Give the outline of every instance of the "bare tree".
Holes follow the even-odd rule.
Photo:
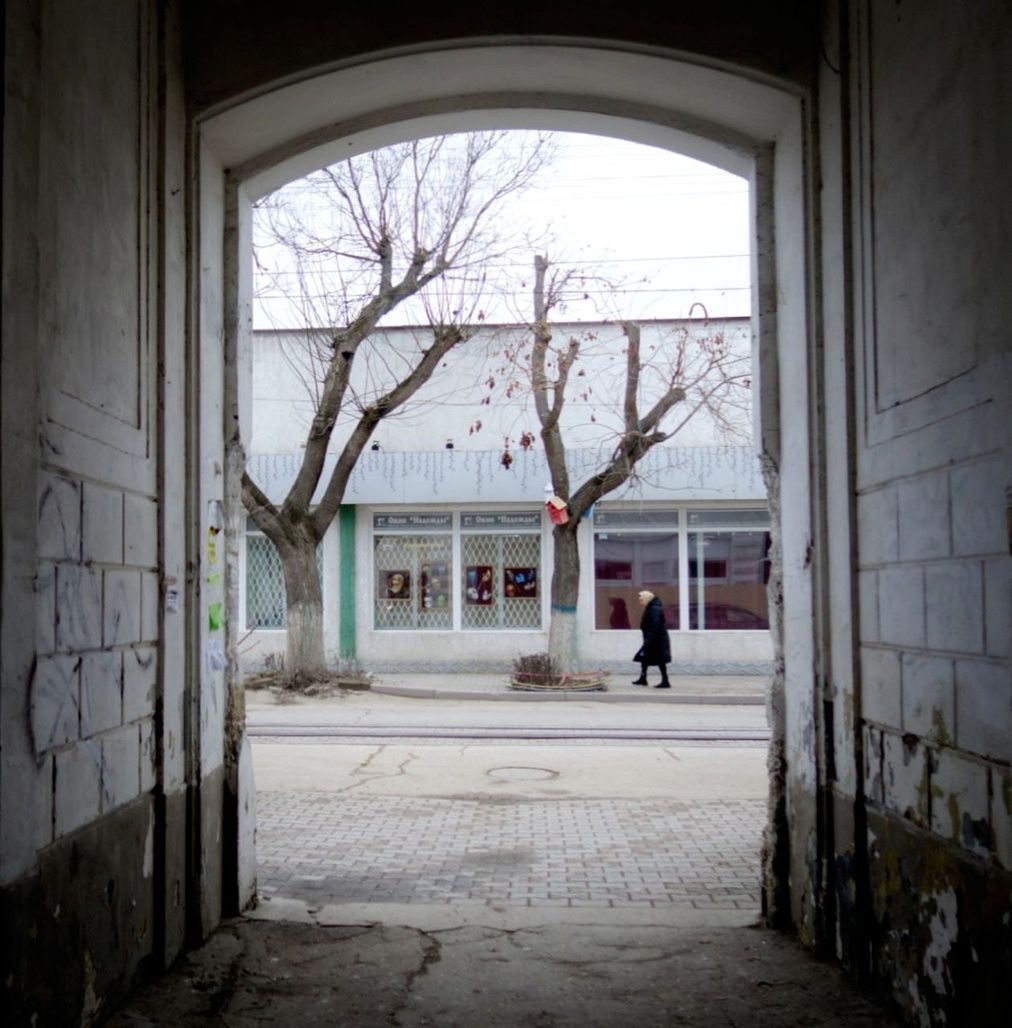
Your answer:
[[[352,469],[379,423],[401,409],[431,377],[448,353],[471,336],[486,288],[483,269],[516,247],[498,218],[509,198],[528,187],[552,155],[551,136],[525,137],[525,143],[507,145],[505,133],[477,133],[409,142],[345,160],[271,196],[258,206],[258,224],[268,244],[258,251],[258,265],[272,292],[307,329],[296,352],[290,354],[307,385],[313,408],[301,465],[286,497],[275,504],[247,473],[243,477],[243,501],[252,519],[277,548],[284,576],[287,612],[286,671],[292,682],[313,678],[325,670],[321,591],[316,562],[317,547],[340,507]],[[410,299],[415,306],[413,321],[429,325],[427,339],[414,350],[389,353],[369,341],[382,319]],[[322,482],[326,460],[333,452],[337,458],[326,482]]]
[[[565,502],[565,520],[553,525],[554,559],[552,574],[549,653],[559,673],[573,671],[580,568],[577,527],[595,503],[635,477],[638,462],[653,448],[672,438],[694,419],[705,417],[719,433],[738,437],[749,430],[751,355],[737,351],[719,328],[698,336],[682,327],[645,353],[641,345],[641,327],[631,322],[621,322],[626,342],[619,369],[592,397],[594,388],[580,364],[595,340],[593,335],[571,336],[558,343],[554,338],[550,319],[579,281],[576,273],[552,266],[546,257],[538,255],[534,263],[533,314],[527,345],[505,351],[513,376],[505,381],[507,391],[530,390],[555,496]],[[564,425],[564,409],[575,399],[591,412],[588,417],[603,427],[611,420],[610,439],[596,472],[574,486],[567,464],[567,436],[574,424]],[[525,431],[520,445],[529,446],[533,436]]]

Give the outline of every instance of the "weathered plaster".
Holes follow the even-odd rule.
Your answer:
[[[1012,909],[1012,876],[891,815],[872,812],[868,814],[871,831],[869,855],[873,902],[872,951],[874,972],[881,981],[890,983],[895,998],[913,1023],[924,1025],[990,1024],[1005,1002],[1006,986],[1012,971],[1012,925],[1009,914]]]
[[[36,873],[0,890],[0,923],[4,926],[0,967],[0,980],[5,1020],[12,1024],[87,1024],[91,1016],[110,1011],[122,996],[154,949],[155,881],[150,853],[155,809],[150,797],[142,797],[55,843],[42,852]],[[59,968],[59,989],[53,989],[53,968]]]

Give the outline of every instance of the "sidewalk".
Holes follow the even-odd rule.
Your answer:
[[[305,694],[270,688],[248,687],[246,695],[246,727],[252,738],[275,742],[283,738],[309,740],[364,739],[497,740],[655,740],[766,741],[769,735],[762,680],[714,679],[707,692],[694,688],[694,681],[674,680],[670,690],[637,687],[624,680],[606,691],[525,691],[510,689],[506,675],[416,675],[376,676],[370,688],[342,689]]]
[[[687,746],[679,741],[643,743],[603,741],[576,746],[556,741],[458,739],[451,745],[432,745],[428,740],[352,742],[253,738],[253,761],[257,795],[258,882],[263,916],[291,914],[293,900],[330,918],[330,909],[364,904],[453,905],[462,903],[503,910],[588,907],[661,909],[685,918],[684,924],[749,924],[759,915],[759,848],[767,801],[765,744]],[[580,712],[614,717],[647,710],[547,704],[523,709],[565,718]],[[504,703],[484,708],[492,717],[511,709]],[[652,712],[674,714],[699,708],[653,708]],[[442,705],[428,701],[417,705],[428,711]],[[414,701],[387,698],[401,707]]]
[[[297,901],[328,916],[328,908],[359,904],[478,904],[498,910],[595,907],[610,909],[661,909],[684,916],[683,924],[749,925],[759,917],[759,851],[766,799],[672,801],[667,798],[592,798],[468,795],[461,797],[403,796],[261,791],[257,795],[258,833],[258,882],[261,916],[285,916]],[[503,773],[539,770],[523,764],[499,768]],[[550,755],[540,754],[541,764],[552,763]]]
[[[655,669],[650,670],[651,688],[632,685],[634,670],[624,675],[614,673],[609,677],[604,690],[544,690],[528,691],[511,688],[509,674],[384,672],[372,676],[371,691],[388,695],[433,699],[533,701],[570,701],[699,704],[764,705],[769,682],[768,676],[670,675],[671,690],[653,689],[659,677]]]

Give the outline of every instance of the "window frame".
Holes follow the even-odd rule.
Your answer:
[[[610,508],[600,513],[596,512],[591,527],[591,590],[594,597],[590,630],[595,633],[621,630],[597,625],[597,558],[598,536],[604,531],[617,537],[623,534],[643,535],[677,532],[677,551],[678,625],[669,624],[669,628],[682,632],[741,632],[768,631],[768,628],[705,628],[705,578],[693,601],[692,590],[697,581],[691,576],[692,560],[699,560],[699,553],[690,553],[690,544],[694,537],[706,534],[770,533],[769,511],[767,506],[758,506],[754,503],[720,507],[698,503],[659,508]],[[638,621],[630,616],[631,628],[636,629]],[[694,622],[703,621],[704,627],[694,627]],[[670,527],[676,522],[677,530]]]
[[[545,559],[544,538],[545,519],[540,508],[535,510],[458,511],[456,534],[458,538],[461,557],[459,574],[461,597],[459,612],[459,629],[460,633],[493,632],[544,632],[544,598],[547,585],[544,576]],[[537,552],[535,559],[537,594],[528,601],[537,609],[537,625],[512,625],[503,623],[509,609],[508,605],[518,601],[505,595],[504,575],[508,566],[503,555],[505,539],[514,537],[534,538]],[[492,570],[497,624],[493,626],[469,626],[464,624],[466,607],[467,567],[474,566],[464,561],[465,539],[479,539],[483,538],[495,540],[497,557]],[[488,525],[468,524],[468,519],[489,518],[493,523]],[[506,521],[510,518],[519,518],[522,523],[511,525]]]

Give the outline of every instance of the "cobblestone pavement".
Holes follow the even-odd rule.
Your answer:
[[[495,905],[541,907],[633,907],[690,906],[697,909],[759,910],[759,847],[765,808],[764,800],[682,801],[658,799],[529,800],[512,797],[481,797],[473,800],[382,796],[355,798],[320,792],[258,792],[258,882],[261,896],[295,898],[318,907],[330,903],[449,903],[465,901]]]

